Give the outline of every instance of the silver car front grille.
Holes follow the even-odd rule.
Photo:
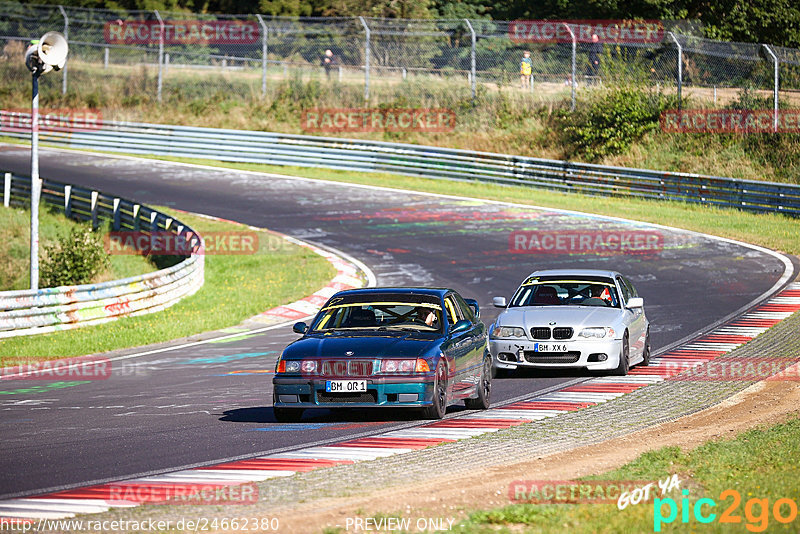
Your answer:
[[[571,339],[573,335],[573,329],[570,327],[556,327],[552,329],[548,327],[534,327],[530,329],[533,340],[547,340],[551,339],[564,340]]]

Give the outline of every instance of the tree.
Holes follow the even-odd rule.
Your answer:
[[[301,0],[260,0],[258,7],[258,11],[263,14],[274,16],[308,16],[312,14],[312,5]]]
[[[434,14],[429,8],[429,0],[324,0],[324,5],[320,5],[321,14],[325,16],[363,16],[389,18],[422,19],[432,18]]]

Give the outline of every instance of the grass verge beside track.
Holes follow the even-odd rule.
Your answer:
[[[663,480],[670,474],[677,474],[682,483],[681,490],[689,490],[688,501],[690,508],[687,523],[682,523],[681,500],[685,497],[676,491],[665,496],[674,500],[679,511],[671,525],[660,525],[662,531],[672,532],[679,531],[728,532],[734,529],[741,532],[782,531],[796,531],[799,520],[785,501],[778,506],[783,518],[795,517],[789,524],[781,524],[772,512],[778,499],[790,499],[797,505],[800,494],[800,468],[796,460],[800,454],[800,418],[795,417],[785,422],[769,427],[754,428],[730,440],[710,441],[688,452],[674,445],[645,453],[634,461],[612,471],[583,479],[588,485],[593,480]],[[563,531],[582,532],[645,532],[654,527],[654,502],[628,506],[620,511],[615,504],[518,504],[473,513],[457,527],[456,532],[484,533],[493,532],[523,532],[530,533]],[[701,507],[703,516],[715,515],[715,519],[708,524],[701,524],[694,516],[695,503],[702,498],[712,499],[717,505],[712,509],[707,503]],[[721,516],[729,507],[737,524],[720,523]],[[742,502],[735,503],[735,495],[724,496],[725,489],[738,492]],[[663,504],[663,517],[669,516],[669,505]],[[748,504],[751,499],[758,499],[758,504]]]
[[[206,255],[205,260],[205,283],[197,293],[158,313],[136,317],[125,318],[100,325],[53,333],[0,340],[0,366],[15,365],[22,361],[39,361],[101,352],[166,341],[203,332],[236,325],[245,319],[273,307],[296,300],[312,293],[327,283],[335,274],[335,270],[328,261],[307,248],[296,246],[269,232],[263,231],[259,233],[259,249],[256,254],[242,255]],[[240,224],[211,220],[160,207],[160,211],[171,214],[200,233],[213,232],[249,231],[248,227]]]
[[[8,208],[0,207],[0,269],[0,291],[23,290],[30,288],[29,254],[30,250],[30,211],[13,207]],[[96,283],[154,272],[157,268],[143,257],[135,255],[112,255],[110,259],[109,269],[97,275],[92,281]],[[42,209],[39,214],[40,258],[44,257],[43,252],[46,246],[56,243],[61,237],[68,236],[70,231],[81,224],[61,214]]]
[[[304,177],[331,181],[370,185],[441,194],[447,194],[561,209],[573,210],[671,226],[751,243],[785,253],[796,255],[800,254],[800,219],[777,214],[761,214],[680,202],[645,200],[632,198],[596,197],[571,193],[561,193],[526,187],[470,182],[461,182],[404,176],[385,173],[362,173],[312,168],[233,163],[184,158],[152,157],[162,160]]]

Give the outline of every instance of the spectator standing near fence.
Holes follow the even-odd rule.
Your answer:
[[[523,57],[520,63],[520,74],[521,88],[524,89],[529,88],[530,86],[532,74],[532,61],[530,57],[530,52],[524,50]]]
[[[326,49],[322,58],[321,64],[324,68],[328,80],[330,80],[331,70],[338,67],[338,59],[333,53],[331,49]]]
[[[595,83],[599,72],[599,63],[602,52],[602,45],[597,34],[592,34],[589,55],[589,66],[586,74],[590,77],[590,83]]]

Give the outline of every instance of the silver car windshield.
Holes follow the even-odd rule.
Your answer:
[[[511,300],[509,307],[536,306],[594,306],[620,308],[620,301],[613,281],[589,280],[548,280],[528,279],[518,290]]]

